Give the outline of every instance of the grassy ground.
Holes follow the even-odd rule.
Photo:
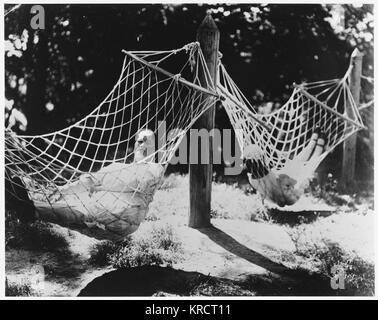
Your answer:
[[[51,224],[37,223],[26,226],[12,219],[7,218],[7,250],[6,255],[7,295],[75,295],[79,293],[83,295],[247,295],[374,295],[374,229],[373,196],[368,193],[349,196],[340,195],[327,185],[327,190],[313,185],[300,204],[295,208],[296,212],[282,211],[271,205],[263,205],[260,199],[245,186],[214,182],[212,197],[212,228],[196,230],[187,227],[188,211],[188,176],[170,175],[157,193],[151,206],[146,220],[135,233],[121,243],[100,242],[75,232]],[[30,276],[34,265],[40,265],[44,274],[44,287],[36,287],[36,276]],[[336,274],[343,277],[345,288],[338,290],[331,289],[331,281]]]

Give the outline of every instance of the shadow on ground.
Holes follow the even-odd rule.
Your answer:
[[[151,266],[144,266],[140,267],[127,268],[109,272],[95,279],[79,292],[79,296],[180,296],[258,296],[262,295],[275,296],[307,296],[335,295],[336,291],[326,290],[318,283],[313,282],[308,284],[304,279],[295,281],[284,279],[273,274],[259,275],[250,275],[243,281],[234,281],[227,279],[209,276],[196,272],[188,272],[167,267]]]
[[[168,267],[150,266],[137,267],[121,269],[107,273],[95,279],[90,283],[80,292],[79,296],[164,296],[177,295],[181,296],[196,295],[254,295],[254,293],[244,289],[230,280],[212,277],[196,272],[186,272]]]
[[[269,209],[269,217],[272,222],[279,224],[283,224],[291,226],[291,227],[303,224],[307,224],[311,223],[315,221],[320,217],[327,217],[335,213],[334,211],[304,211],[306,210],[293,212],[287,211],[282,211],[278,209]]]
[[[329,279],[318,274],[310,274],[307,270],[301,269],[292,269],[288,268],[282,264],[274,262],[265,256],[245,246],[223,231],[213,226],[214,227],[200,229],[200,231],[208,236],[213,241],[226,250],[248,261],[253,264],[260,266],[268,271],[268,275],[256,276],[258,275],[250,275],[243,283],[257,291],[259,295],[316,295],[335,295],[335,291],[331,289]]]
[[[283,296],[290,295],[327,296],[341,294],[331,289],[329,279],[316,274],[310,274],[304,270],[293,270],[275,262],[243,245],[224,232],[214,227],[201,229],[200,231],[226,250],[246,260],[267,270],[266,274],[248,275],[241,281],[232,280],[206,275],[196,272],[188,272],[168,267],[152,266],[145,266],[121,269],[107,273],[93,280],[80,292],[79,296],[168,296],[172,295],[185,296],[237,296],[274,295]]]

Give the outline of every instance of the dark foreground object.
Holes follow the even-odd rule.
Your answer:
[[[258,295],[277,296],[291,296],[301,295],[318,296],[347,295],[347,292],[336,292],[330,288],[329,282],[316,276],[312,276],[306,275],[299,271],[296,272],[297,279],[290,279],[271,274],[261,275],[248,275],[243,281],[234,281],[227,279],[209,276],[196,272],[188,272],[167,267],[151,266],[144,266],[140,267],[126,268],[109,272],[95,279],[79,292],[79,296],[174,296],[254,296]],[[297,271],[293,270],[293,274]]]
[[[178,295],[182,296],[197,295],[254,295],[254,293],[247,290],[243,290],[240,286],[236,285],[230,280],[212,277],[196,272],[188,272],[167,267],[151,266],[136,267],[121,269],[107,273],[95,279],[86,286],[79,294],[79,296],[173,296]]]

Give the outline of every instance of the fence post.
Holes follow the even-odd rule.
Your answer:
[[[341,187],[344,190],[353,190],[355,185],[355,171],[356,149],[357,133],[355,133],[344,142],[343,147],[343,160],[342,164]],[[349,84],[352,95],[355,102],[359,107],[360,97],[361,80],[362,68],[362,62],[363,54],[356,48],[353,52],[351,57],[352,61],[352,70],[350,74],[350,79]],[[346,114],[352,118],[353,114],[349,104],[347,105]]]
[[[209,155],[208,164],[189,164],[190,194],[189,226],[193,228],[198,228],[205,227],[210,225],[211,195],[211,188],[213,169],[212,163],[213,161],[213,138],[210,136],[208,157]],[[200,44],[207,66],[214,83],[216,83],[219,49],[219,41],[220,33],[209,11],[199,27],[197,33],[197,40]],[[215,105],[205,112],[192,127],[196,129],[205,129],[209,132],[214,128],[215,118]],[[201,85],[206,86],[206,81],[203,74],[200,74],[200,78]],[[198,154],[198,159],[200,163],[201,155]]]

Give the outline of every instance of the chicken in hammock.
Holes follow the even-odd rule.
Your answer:
[[[244,167],[247,171],[248,180],[252,187],[259,192],[263,200],[267,199],[282,207],[295,204],[299,199],[303,193],[306,186],[310,178],[309,173],[314,171],[323,152],[325,141],[322,133],[314,132],[309,143],[294,160],[288,160],[284,168],[277,174],[269,169],[263,162],[262,151],[257,145],[250,145],[245,148],[244,155]]]
[[[163,166],[157,163],[153,163],[150,159],[148,151],[153,149],[154,143],[154,133],[149,130],[142,130],[137,134],[134,149],[134,162],[129,164],[119,163],[113,163],[94,173],[85,173],[80,176],[79,180],[59,188],[55,193],[55,200],[39,201],[31,196],[37,210],[37,218],[62,225],[76,230],[99,239],[120,240],[137,229],[146,216],[149,204],[152,200],[153,196],[161,181],[164,171]],[[23,180],[27,183],[32,183],[29,181]]]

